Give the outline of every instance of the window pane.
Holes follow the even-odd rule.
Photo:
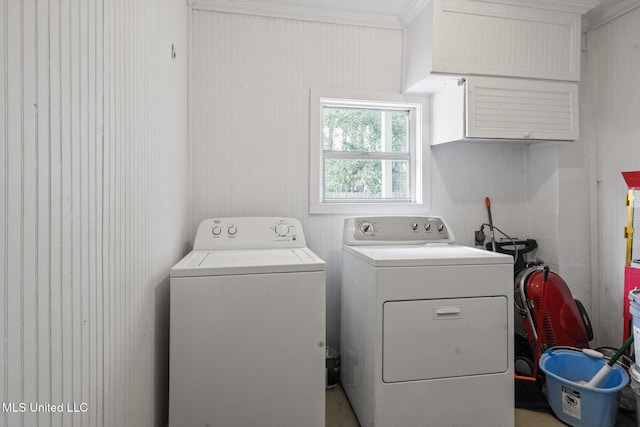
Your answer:
[[[324,163],[324,199],[410,199],[409,178],[409,162],[404,160],[363,160],[341,159],[326,159]]]
[[[392,142],[393,152],[405,153],[409,152],[409,131],[408,133],[409,125],[409,111],[392,111]]]
[[[369,109],[323,107],[323,150],[336,151],[385,152],[408,153],[408,128],[409,110],[391,110]]]

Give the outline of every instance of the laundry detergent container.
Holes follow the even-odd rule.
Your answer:
[[[548,349],[541,357],[539,361],[540,369],[546,374],[547,392],[548,402],[556,416],[563,422],[575,427],[614,427],[618,408],[619,392],[629,383],[629,377],[625,369],[615,364],[613,369],[597,388],[579,384],[579,380],[587,382],[606,364],[607,360],[590,356],[578,350],[556,349]]]

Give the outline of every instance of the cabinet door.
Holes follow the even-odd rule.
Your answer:
[[[575,140],[579,138],[578,119],[578,85],[573,82],[560,82],[519,79],[470,77],[466,82],[466,138],[493,139],[555,140]]]
[[[538,78],[545,79],[579,81],[580,75],[580,31],[581,19],[580,14],[479,1],[463,0],[435,0],[433,14],[433,44],[432,73],[475,74]]]

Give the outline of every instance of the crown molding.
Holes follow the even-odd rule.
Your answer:
[[[340,10],[336,10],[303,6],[288,5],[275,3],[270,3],[248,0],[193,0],[192,9],[199,10],[222,12],[262,16],[306,21],[370,27],[401,30],[402,28],[398,17],[389,15]]]
[[[411,0],[404,9],[401,13],[398,18],[401,26],[405,28],[413,21],[420,12],[431,0]]]
[[[391,29],[402,29],[412,22],[419,13],[431,0],[411,0],[404,9],[399,16],[343,10],[332,9],[258,1],[254,0],[186,0],[191,9],[281,18],[305,21],[329,23]],[[600,0],[537,0],[533,2],[529,0],[479,0],[485,2],[538,8],[584,14],[591,11],[583,20],[583,29],[597,27],[639,6],[640,0],[605,0],[603,4]]]
[[[599,5],[602,0],[536,0],[533,2],[530,0],[477,0],[484,2],[543,9],[583,14]],[[431,0],[411,0],[398,17],[400,23],[403,28],[407,27],[419,13]]]
[[[556,6],[552,9],[583,14],[596,7],[600,4],[602,0],[549,0],[545,1],[536,2],[536,8],[538,3],[554,3]],[[532,2],[528,2],[530,6]]]
[[[478,0],[491,3],[495,3],[533,8],[544,9],[567,12],[583,14],[600,4],[602,0],[537,0],[533,1],[529,0]]]
[[[583,31],[588,31],[593,30],[629,12],[636,8],[640,7],[640,0],[606,0],[584,16],[583,23]]]

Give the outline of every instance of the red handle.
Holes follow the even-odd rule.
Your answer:
[[[490,207],[491,205],[490,198],[488,197],[486,197],[485,202],[487,207]]]

